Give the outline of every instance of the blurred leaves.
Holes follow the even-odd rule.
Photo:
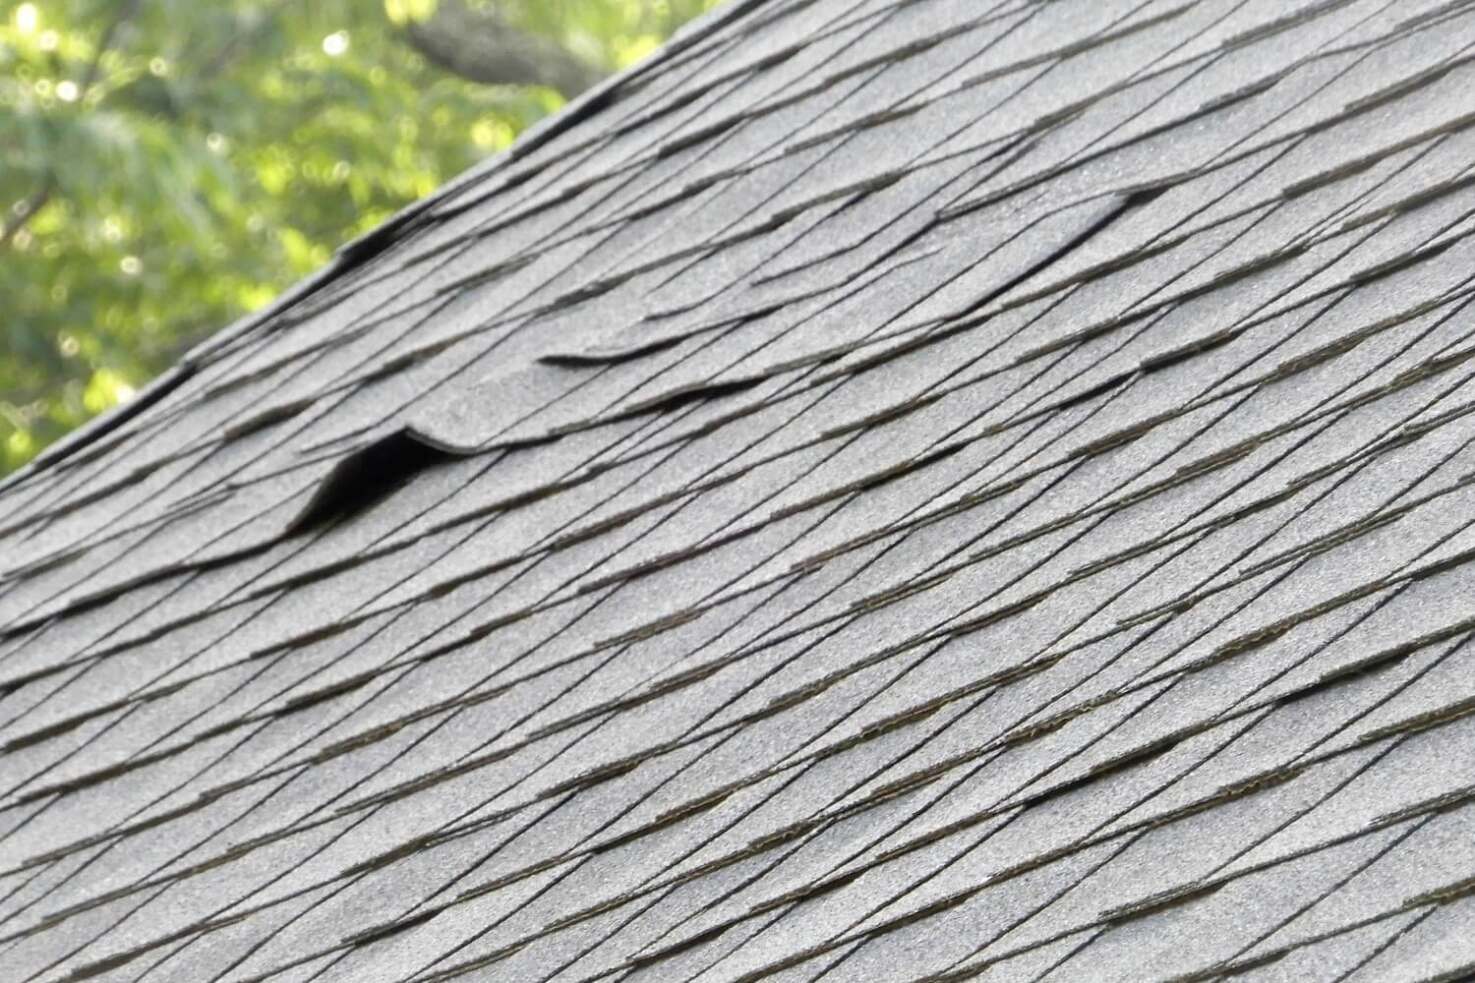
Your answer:
[[[13,469],[71,428],[126,398],[195,343],[325,262],[338,243],[360,234],[480,159],[506,147],[520,130],[563,103],[559,93],[520,85],[479,85],[433,65],[406,40],[406,27],[444,14],[436,0],[53,0],[19,3],[0,0],[0,398],[0,472]],[[549,43],[598,70],[623,68],[646,56],[683,21],[715,4],[714,0],[469,0],[461,6]]]

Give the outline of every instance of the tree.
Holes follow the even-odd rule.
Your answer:
[[[120,401],[205,334],[268,302],[278,291],[325,262],[338,243],[364,232],[484,156],[505,148],[518,132],[603,75],[641,59],[682,21],[716,4],[712,0],[212,0],[40,0],[9,5],[0,29],[0,337],[0,474],[16,467],[64,432]]]

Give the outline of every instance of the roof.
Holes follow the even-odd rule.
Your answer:
[[[0,489],[0,962],[11,980],[521,981],[1372,980],[1452,980],[1475,965],[1475,447],[1475,268],[1475,7],[1467,2],[773,0],[732,4],[490,162],[374,233],[279,303],[204,343],[138,401],[69,441]]]

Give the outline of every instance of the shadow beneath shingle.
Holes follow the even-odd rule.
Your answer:
[[[430,445],[406,431],[401,430],[373,442],[344,458],[322,483],[302,511],[288,527],[288,536],[350,518],[372,507],[424,471],[453,459],[454,455]]]

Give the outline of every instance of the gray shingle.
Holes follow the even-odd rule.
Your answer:
[[[735,6],[549,127],[342,258],[317,289],[196,349],[157,403],[1,487],[0,680],[0,959],[37,978],[437,980],[441,978],[795,980],[1436,978],[1468,969],[1470,649],[1470,249],[1468,10],[1428,3],[992,5],[799,0]]]

